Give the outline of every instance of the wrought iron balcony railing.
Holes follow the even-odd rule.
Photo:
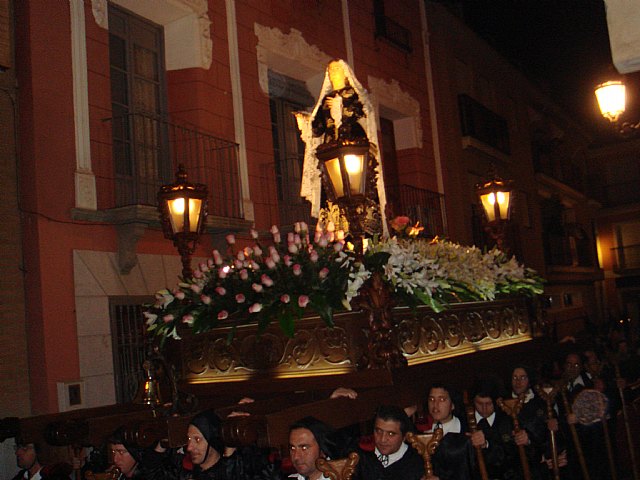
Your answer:
[[[420,225],[424,227],[423,233],[429,236],[441,236],[446,235],[446,226],[444,212],[444,195],[429,190],[407,185],[401,185],[396,189],[386,186],[388,202],[392,204],[393,210],[396,215],[405,215],[409,217],[412,222],[420,222]]]
[[[640,269],[640,244],[634,244],[613,248],[611,249],[614,256],[614,271],[617,273],[622,273],[626,271]]]
[[[215,137],[192,126],[175,123],[162,116],[139,113],[133,113],[108,119],[112,126],[114,175],[112,207],[122,207],[132,205],[157,205],[157,193],[161,185],[173,182],[178,164],[184,164],[191,182],[206,184],[209,190],[208,210],[210,215],[229,218],[243,218],[238,161],[238,144]]]

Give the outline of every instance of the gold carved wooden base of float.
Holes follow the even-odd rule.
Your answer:
[[[368,325],[366,315],[360,312],[349,312],[335,315],[335,327],[330,328],[318,317],[305,318],[296,323],[295,334],[291,339],[283,335],[277,325],[272,325],[259,336],[256,324],[237,327],[232,340],[228,341],[231,327],[221,327],[205,334],[194,335],[186,333],[181,341],[173,342],[171,358],[180,372],[183,384],[203,384],[244,381],[254,378],[293,378],[356,373],[359,369],[360,361],[367,348]],[[410,366],[531,340],[532,336],[531,323],[524,299],[517,298],[497,301],[455,304],[442,313],[435,313],[425,306],[417,309],[399,308],[394,310],[395,329],[393,335]]]

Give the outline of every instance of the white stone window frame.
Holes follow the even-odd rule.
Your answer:
[[[393,121],[396,149],[398,151],[409,149],[421,149],[423,145],[423,134],[419,101],[402,89],[398,81],[393,79],[389,82],[373,76],[368,76],[368,85],[376,113]]]
[[[163,27],[164,31],[165,55],[165,66],[168,71],[190,68],[198,68],[209,69],[212,61],[212,42],[210,32],[211,21],[208,14],[208,0],[109,0],[114,4],[124,8]],[[108,29],[108,0],[92,0],[92,11],[96,23],[103,28]]]

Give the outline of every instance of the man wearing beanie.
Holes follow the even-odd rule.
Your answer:
[[[108,441],[112,455],[114,465],[120,473],[118,480],[143,480],[144,476],[139,466],[143,450],[124,441],[124,429],[121,427],[115,431]]]
[[[270,480],[278,478],[273,466],[268,463],[266,458],[254,450],[247,454],[242,451],[234,451],[229,457],[224,457],[225,447],[222,435],[222,421],[212,409],[197,414],[190,422],[187,432],[187,443],[185,449],[189,455],[193,469],[189,468],[184,454],[174,451],[168,451],[159,444],[155,447],[154,451],[144,457],[143,461],[146,480]]]
[[[313,417],[306,417],[290,425],[289,431],[289,451],[292,463],[297,473],[290,475],[289,478],[293,478],[299,480],[329,480],[316,468],[316,461],[320,458],[331,458],[334,445],[329,441],[329,436],[332,430],[328,425]]]

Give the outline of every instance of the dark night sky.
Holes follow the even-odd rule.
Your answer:
[[[599,114],[593,91],[594,86],[610,77],[613,71],[604,4],[602,0],[439,0],[443,3],[455,6],[465,22],[491,45],[500,52],[571,114],[581,117],[581,121],[598,140],[606,142],[610,129]]]

